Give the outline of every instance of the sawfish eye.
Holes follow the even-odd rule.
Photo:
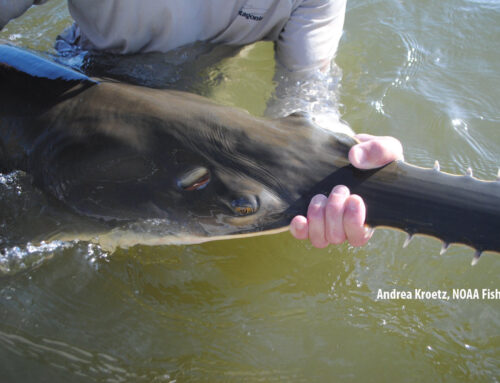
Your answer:
[[[185,191],[189,191],[200,190],[206,187],[210,180],[210,173],[208,169],[204,167],[198,167],[187,172],[178,179],[177,182],[178,187]]]
[[[253,197],[240,197],[232,201],[231,206],[234,212],[241,216],[253,214],[258,210],[259,206],[258,202],[256,198],[252,196]]]

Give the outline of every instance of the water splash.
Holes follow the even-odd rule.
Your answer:
[[[338,97],[342,72],[340,68],[334,64],[329,72],[323,72],[319,70],[313,71],[307,73],[299,72],[290,72],[282,67],[276,67],[275,83],[278,84],[272,99],[268,103],[267,115],[275,117],[282,117],[297,111],[307,112],[311,114],[318,114],[327,113],[339,115],[339,109],[340,105]]]
[[[14,274],[20,271],[38,266],[48,259],[52,258],[55,254],[73,246],[74,244],[60,241],[54,241],[52,242],[42,242],[37,245],[29,243],[23,246],[18,246],[8,247],[0,250],[0,275],[5,275]]]

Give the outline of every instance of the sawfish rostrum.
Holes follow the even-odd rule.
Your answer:
[[[320,129],[307,116],[296,114],[280,119],[257,118],[242,110],[216,104],[199,96],[183,92],[152,89],[108,81],[94,80],[19,48],[2,45],[0,49],[0,165],[3,171],[18,169],[31,173],[35,184],[80,214],[109,222],[115,226],[143,220],[160,219],[178,243],[200,242],[241,235],[254,235],[285,230],[293,216],[306,213],[311,197],[319,193],[328,194],[335,184],[344,184],[363,197],[367,206],[367,223],[372,226],[387,226],[404,230],[411,235],[419,233],[437,237],[445,243],[463,243],[480,251],[500,251],[500,183],[476,180],[471,175],[457,176],[446,174],[437,169],[424,169],[399,161],[376,170],[362,171],[350,166],[346,155],[356,140],[349,136]]]

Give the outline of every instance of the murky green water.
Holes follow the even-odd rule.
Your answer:
[[[449,291],[455,289],[500,289],[498,254],[486,254],[475,268],[470,267],[472,250],[455,245],[444,255],[439,255],[440,244],[434,239],[419,237],[403,250],[403,233],[379,229],[368,246],[356,250],[345,245],[317,251],[287,234],[193,246],[136,247],[110,255],[88,243],[25,244],[26,238],[53,218],[45,209],[46,197],[31,187],[27,176],[17,173],[0,175],[0,213],[1,265],[11,271],[0,278],[0,373],[2,382],[140,382],[243,381],[384,382],[389,381],[498,382],[500,378],[500,300],[376,300],[378,289]],[[429,167],[437,158],[445,171],[461,173],[470,165],[479,178],[493,179],[500,164],[500,66],[500,4],[494,0],[445,0],[441,1],[351,0],[348,4],[345,32],[336,61],[343,73],[338,96],[343,117],[356,131],[398,136],[404,144],[407,161]],[[210,64],[203,73],[203,92],[224,103],[242,107],[261,115],[273,90],[272,45],[261,43],[244,50],[236,57]],[[54,39],[71,22],[64,1],[52,1],[10,24],[0,34],[0,39],[51,53]]]

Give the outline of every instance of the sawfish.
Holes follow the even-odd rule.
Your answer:
[[[453,175],[441,171],[438,162],[432,169],[415,166],[400,160],[374,170],[359,170],[350,165],[346,154],[357,141],[354,137],[319,128],[311,116],[301,113],[274,119],[256,117],[243,110],[218,104],[198,95],[179,91],[154,89],[90,77],[26,50],[7,45],[0,45],[0,171],[7,172],[18,169],[30,174],[35,185],[78,214],[107,224],[111,231],[92,237],[103,242],[111,235],[123,247],[138,243],[197,243],[214,240],[275,233],[287,230],[291,219],[298,214],[304,214],[312,197],[317,194],[328,194],[334,185],[343,184],[362,197],[367,207],[366,224],[374,228],[382,226],[404,230],[410,239],[416,234],[428,235],[443,241],[443,252],[452,243],[466,244],[475,250],[475,261],[485,251],[500,252],[500,182],[477,180],[469,169],[465,175]],[[137,237],[122,227],[140,227],[145,221],[163,227],[159,232],[144,229]]]

